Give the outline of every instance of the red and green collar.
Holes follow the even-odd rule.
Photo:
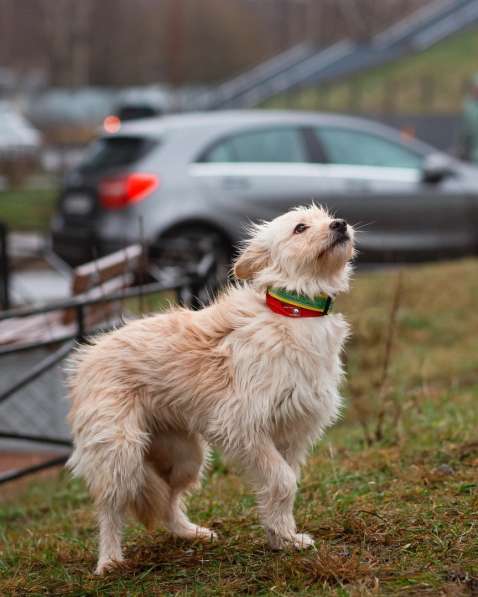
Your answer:
[[[268,288],[266,295],[266,305],[274,312],[289,317],[297,318],[306,317],[318,317],[326,315],[330,310],[332,303],[332,298],[326,294],[321,294],[311,299],[303,295],[296,294],[277,288]]]

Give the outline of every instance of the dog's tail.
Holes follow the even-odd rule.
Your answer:
[[[151,528],[158,517],[165,515],[168,486],[145,459],[150,443],[150,435],[143,425],[143,414],[138,397],[124,397],[103,395],[92,400],[91,398],[77,405],[70,415],[74,439],[74,450],[67,464],[75,476],[81,476],[85,481],[96,503],[104,508],[124,511],[129,510],[146,526]]]

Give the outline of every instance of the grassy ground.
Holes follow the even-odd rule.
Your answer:
[[[57,190],[30,190],[8,191],[0,192],[0,222],[5,222],[11,230],[27,230],[44,231],[48,229],[49,222],[57,197]]]
[[[253,509],[253,499],[241,481],[217,459],[202,491],[190,498],[191,517],[217,530],[221,539],[214,545],[189,544],[172,539],[160,530],[150,535],[135,524],[128,527],[126,537],[127,566],[101,579],[92,575],[96,552],[96,536],[91,504],[83,485],[66,474],[52,480],[32,483],[29,489],[0,505],[0,595],[9,595],[337,595],[478,595],[478,481],[476,473],[478,462],[478,309],[478,261],[468,261],[405,269],[400,279],[396,271],[358,276],[350,295],[341,299],[337,308],[345,312],[353,325],[354,335],[347,349],[348,381],[344,390],[348,402],[343,421],[330,432],[312,454],[302,480],[296,509],[299,526],[316,535],[318,551],[280,554],[269,552]]]
[[[475,58],[478,52],[478,30],[476,27],[466,32],[461,33],[435,45],[426,51],[362,73],[340,82],[322,86],[319,90],[307,90],[286,96],[279,96],[268,103],[267,107],[294,107],[304,109],[324,109],[338,111],[361,111],[369,113],[380,113],[394,110],[404,113],[458,112],[462,110],[465,83],[478,71],[478,66]]]

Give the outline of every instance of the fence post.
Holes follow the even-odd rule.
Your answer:
[[[399,87],[398,80],[390,79],[386,81],[383,87],[382,108],[382,114],[395,114],[397,106],[398,101]]]
[[[76,306],[77,324],[77,335],[76,337],[79,342],[83,342],[85,338],[85,318],[84,309],[83,305],[80,304]]]
[[[435,95],[435,78],[429,75],[423,75],[420,80],[420,104],[421,109],[425,112],[431,111],[434,105]]]
[[[312,109],[319,111],[321,109],[320,96],[320,83],[314,86],[313,93],[313,104]]]
[[[362,110],[362,85],[359,80],[352,80],[348,84],[348,111],[352,113],[360,113]]]
[[[347,85],[347,104],[348,104],[346,109],[349,113],[353,113],[356,109],[354,93],[354,84],[352,80],[349,80],[346,85]]]
[[[355,103],[355,109],[356,113],[363,113],[363,86],[360,80],[355,81],[355,95],[354,99]]]
[[[10,307],[9,285],[9,274],[10,272],[7,239],[7,235],[8,229],[6,224],[0,221],[0,308],[7,311]]]

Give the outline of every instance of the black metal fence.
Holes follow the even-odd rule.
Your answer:
[[[378,120],[402,130],[408,134],[427,142],[441,150],[460,155],[460,137],[463,124],[462,109],[470,86],[468,78],[458,78],[452,86],[447,86],[443,79],[432,75],[408,78],[402,76],[383,80],[375,84],[372,80],[363,82],[360,78],[352,77],[342,81],[325,81],[319,84],[297,87],[268,101],[264,107],[348,113]]]
[[[269,100],[265,105],[280,108],[346,112],[353,113],[384,114],[391,115],[413,113],[430,114],[455,113],[460,111],[464,100],[470,89],[470,81],[468,77],[456,78],[451,84],[441,76],[431,74],[407,77],[401,73],[395,76],[374,80],[371,74],[369,79],[354,76],[338,80],[325,80],[319,83],[297,86],[286,92]]]
[[[0,322],[16,318],[22,318],[69,309],[75,311],[75,329],[73,333],[54,339],[0,348],[0,357],[40,348],[57,346],[54,351],[35,365],[19,379],[0,393],[0,405],[11,399],[18,392],[61,363],[71,352],[78,343],[85,342],[86,338],[99,330],[86,330],[85,310],[89,307],[114,303],[137,297],[143,297],[166,291],[175,292],[180,302],[184,296],[190,297],[190,306],[196,309],[199,305],[197,297],[214,264],[210,256],[206,256],[195,271],[186,275],[171,285],[155,282],[143,286],[124,289],[119,292],[93,298],[76,297],[48,304],[13,309],[0,312]],[[18,440],[44,446],[71,447],[71,440],[42,434],[37,435],[0,429],[0,439]],[[64,464],[70,454],[62,454],[47,459],[41,463],[0,473],[0,484],[55,466]],[[106,331],[113,326],[102,326],[100,331]]]
[[[9,284],[9,262],[7,240],[7,225],[0,221],[0,309],[9,309],[10,305]]]

